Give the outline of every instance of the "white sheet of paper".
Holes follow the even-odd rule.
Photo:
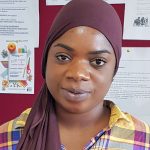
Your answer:
[[[8,1],[0,0],[0,40],[15,40],[20,40],[31,41],[34,43],[35,47],[38,47],[39,45],[39,4],[38,0],[25,0],[17,1],[19,0]]]
[[[19,40],[21,41],[14,40],[12,41],[9,40],[5,41],[0,41],[1,44],[0,49],[0,93],[5,93],[24,94],[34,94],[34,46],[32,44]]]
[[[46,5],[63,5],[67,4],[70,0],[46,0]],[[125,0],[103,0],[111,4],[118,4],[125,3]]]
[[[119,69],[116,75],[110,90],[107,95],[106,98],[112,100],[116,103],[121,107],[123,111],[130,113],[136,117],[148,123],[150,123],[150,66],[150,48],[132,48],[128,47],[130,48],[123,48],[122,51],[122,56]]]
[[[104,0],[107,2],[111,4],[124,4],[126,0]]]
[[[143,40],[150,40],[150,0],[126,0],[125,11],[124,29],[123,37],[124,39]]]

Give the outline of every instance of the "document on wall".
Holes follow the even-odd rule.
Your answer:
[[[34,43],[35,47],[38,47],[39,43],[39,1],[37,0],[11,0],[3,1],[5,0],[0,0],[0,40],[20,40],[20,39],[28,42],[31,41]]]
[[[68,2],[72,0],[46,0],[46,5],[64,5],[68,3]],[[125,3],[125,0],[103,0],[111,4],[118,4]]]
[[[124,4],[126,0],[103,0],[109,3],[110,4]]]
[[[130,48],[123,48],[122,51],[122,56],[119,69],[115,77],[111,87],[107,95],[106,94],[106,99],[112,100],[121,107],[122,110],[129,113],[142,120],[148,123],[150,123],[150,108],[149,110],[150,102],[150,52],[150,47],[148,48],[132,48],[128,47]]]
[[[5,41],[1,41],[0,50],[0,93],[7,93],[26,94],[34,94],[34,46],[26,42],[19,40],[21,41],[16,40],[10,41],[11,40],[7,40]]]
[[[123,37],[124,39],[143,40],[150,40],[150,0],[126,0],[125,11],[124,29]]]

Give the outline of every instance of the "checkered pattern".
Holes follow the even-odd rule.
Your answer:
[[[109,101],[105,101],[105,105],[111,109],[111,115],[109,123],[109,128],[105,129],[101,131],[87,143],[83,150],[150,150],[150,127],[146,123],[142,122],[130,115],[126,113],[123,113],[114,103]],[[0,127],[0,150],[16,150],[16,146],[23,132],[23,129],[27,118],[30,111],[30,109],[25,110],[20,116],[13,120],[1,126]],[[61,144],[61,150],[66,150],[65,146]]]

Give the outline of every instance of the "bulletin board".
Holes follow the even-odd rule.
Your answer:
[[[21,112],[27,108],[31,107],[33,105],[36,98],[43,82],[42,76],[41,73],[41,60],[45,42],[46,37],[48,33],[50,27],[55,16],[62,6],[46,6],[46,0],[40,0],[39,4],[40,6],[39,10],[40,14],[40,31],[39,48],[36,48],[35,51],[35,89],[34,93],[36,94],[0,94],[0,125],[5,122],[14,118],[18,116]],[[123,40],[123,47],[150,47],[150,41],[132,40]],[[114,4],[116,5],[112,5],[116,10],[120,17],[123,26],[124,20],[124,13],[125,5],[123,4]]]

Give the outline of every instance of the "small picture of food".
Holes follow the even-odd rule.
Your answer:
[[[3,80],[2,83],[2,87],[4,91],[9,85],[9,81],[7,80]]]
[[[7,47],[9,52],[12,53],[16,51],[16,44],[14,43],[9,43]]]

